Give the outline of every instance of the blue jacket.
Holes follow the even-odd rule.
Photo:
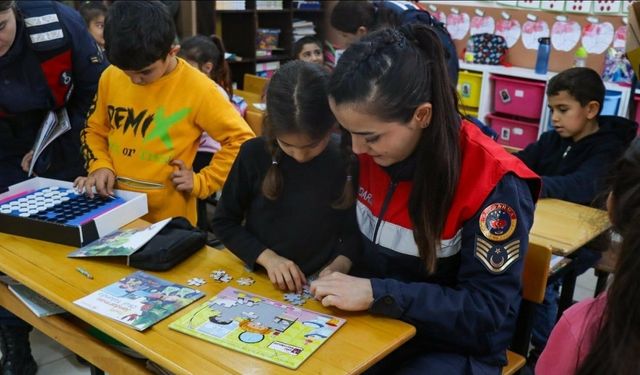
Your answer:
[[[627,147],[636,134],[637,124],[625,118],[614,116],[599,116],[599,131],[575,142],[570,138],[562,138],[553,130],[544,133],[537,142],[531,144],[515,155],[525,162],[532,170],[542,177],[543,184],[541,197],[556,198],[580,204],[591,204],[604,189],[604,183],[608,169]]]
[[[20,161],[25,154],[32,149],[38,130],[47,111],[55,108],[55,102],[40,66],[39,56],[34,52],[22,16],[18,15],[15,41],[9,51],[0,58],[0,112],[7,114],[0,117],[0,187],[11,185],[27,178],[26,174],[20,169]],[[50,157],[48,168],[40,174],[49,177],[71,180],[84,172],[80,151],[80,132],[84,125],[87,113],[96,91],[100,74],[108,66],[94,40],[88,32],[85,24],[76,10],[57,2],[50,2],[56,11],[68,39],[71,51],[72,67],[71,77],[73,88],[65,106],[69,115],[72,130],[66,133],[50,146],[45,157]]]

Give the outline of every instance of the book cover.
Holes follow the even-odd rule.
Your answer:
[[[71,129],[71,125],[66,108],[62,108],[56,111],[49,111],[45,117],[38,132],[33,148],[34,153],[30,163],[28,175],[30,177],[33,173],[33,169],[39,157],[49,144],[66,132]]]
[[[143,228],[127,229],[118,230],[110,234],[88,244],[69,254],[67,256],[71,258],[88,257],[98,257],[129,256],[141,248],[159,232],[172,218],[168,218]]]
[[[286,303],[273,300],[233,288],[228,287],[214,297],[170,324],[169,328],[279,365],[293,369],[297,368],[347,321],[343,319],[307,310]]]
[[[89,295],[74,301],[77,305],[117,321],[137,330],[142,331],[202,297],[203,293],[192,288],[161,279],[141,271],[138,271]]]
[[[25,286],[21,284],[12,284],[8,285],[8,289],[38,317],[44,317],[59,314],[67,312],[66,311],[54,303]]]

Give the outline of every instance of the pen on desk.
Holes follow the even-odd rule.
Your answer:
[[[76,270],[84,276],[88,278],[89,279],[93,279],[93,276],[86,270],[80,267],[77,267]]]

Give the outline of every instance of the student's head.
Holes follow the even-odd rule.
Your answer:
[[[622,242],[613,280],[608,292],[606,309],[602,319],[597,322],[599,331],[589,353],[576,373],[580,375],[593,374],[640,374],[640,361],[637,356],[640,351],[640,282],[640,215],[640,139],[636,138],[613,168],[611,175],[611,191],[607,205],[614,230],[622,236]]]
[[[9,50],[13,44],[16,34],[16,20],[15,1],[11,0],[2,0],[0,3],[0,57],[4,56]]]
[[[282,178],[279,165],[284,153],[299,163],[307,163],[323,152],[330,140],[331,134],[336,122],[327,102],[328,84],[328,74],[320,65],[301,61],[292,61],[281,67],[272,77],[268,86],[266,99],[267,109],[263,130],[272,156],[272,165],[264,179],[262,190],[265,196],[270,199],[276,199],[279,195],[282,188]],[[350,196],[351,188],[348,193],[345,186],[345,197]],[[352,186],[349,178],[348,185]]]
[[[396,26],[400,23],[397,15],[392,11],[384,7],[380,7],[373,3],[368,1],[357,1],[343,0],[338,2],[332,11],[330,20],[331,24],[337,31],[343,45],[346,47],[358,40],[370,32],[385,26]]]
[[[339,123],[351,134],[352,148],[356,154],[367,154],[380,166],[386,167],[413,157],[420,167],[415,169],[414,182],[409,211],[415,227],[414,236],[428,269],[432,271],[435,264],[435,253],[458,179],[460,165],[459,134],[460,119],[457,113],[456,94],[446,72],[443,48],[436,34],[426,26],[415,24],[395,29],[384,29],[370,34],[348,48],[341,57],[331,77],[330,90],[330,105]]]
[[[101,48],[104,48],[104,23],[107,12],[106,6],[100,1],[84,1],[78,10],[85,22],[90,33]]]
[[[605,94],[605,88],[599,74],[590,68],[576,67],[564,71],[551,78],[547,86],[548,105],[551,110],[552,124],[560,136],[564,138],[572,138],[575,142],[598,130],[598,124],[597,117],[601,110]]]
[[[324,62],[323,55],[322,46],[321,42],[317,38],[310,36],[305,36],[294,43],[293,50],[293,54],[295,58],[303,61],[320,64],[321,66]]]
[[[158,1],[116,1],[110,7],[106,17],[104,33],[106,54],[110,62],[125,72],[131,79],[133,83],[141,85],[150,84],[168,73],[175,67],[177,48],[172,48],[176,32],[174,23],[165,5]]]
[[[183,58],[190,64],[195,67],[222,86],[231,96],[232,94],[232,88],[229,68],[224,56],[225,51],[224,46],[220,38],[215,35],[208,37],[201,35],[196,35],[182,40],[178,55]]]

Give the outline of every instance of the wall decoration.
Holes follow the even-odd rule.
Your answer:
[[[517,5],[519,8],[534,9],[539,9],[541,1],[537,0],[519,0]]]
[[[505,38],[506,43],[509,48],[516,44],[521,34],[521,26],[519,20],[509,18],[505,18],[505,12],[502,13],[503,18],[496,22],[496,29],[495,33]]]
[[[471,18],[470,29],[470,35],[482,34],[484,33],[493,34],[495,30],[495,20],[490,16],[484,16],[484,12],[479,9],[475,10],[476,15]]]
[[[583,26],[582,44],[589,54],[601,54],[607,49],[612,42],[614,37],[614,28],[612,24],[608,22],[599,23],[595,22],[588,22]]]
[[[551,11],[556,11],[560,12],[564,11],[564,5],[565,1],[563,0],[554,0],[550,1],[546,0],[548,1],[541,1],[541,8],[542,10]]]
[[[559,17],[557,21],[553,24],[551,32],[551,42],[554,49],[561,51],[569,51],[575,48],[581,37],[581,26],[577,22],[569,20],[565,16]]]
[[[550,36],[550,32],[548,24],[542,20],[538,20],[535,16],[531,17],[527,16],[528,20],[522,26],[522,42],[526,49],[537,50],[538,46],[538,38]]]
[[[591,12],[592,0],[569,0],[565,2],[564,12],[567,12],[585,14],[590,14]]]
[[[455,13],[452,7],[452,12],[447,16],[447,20],[446,25],[449,32],[453,40],[463,40],[469,30],[470,24],[470,16],[466,13]]]
[[[593,6],[593,10],[594,14],[615,14],[620,13],[622,5],[622,1],[618,0],[595,0]]]

